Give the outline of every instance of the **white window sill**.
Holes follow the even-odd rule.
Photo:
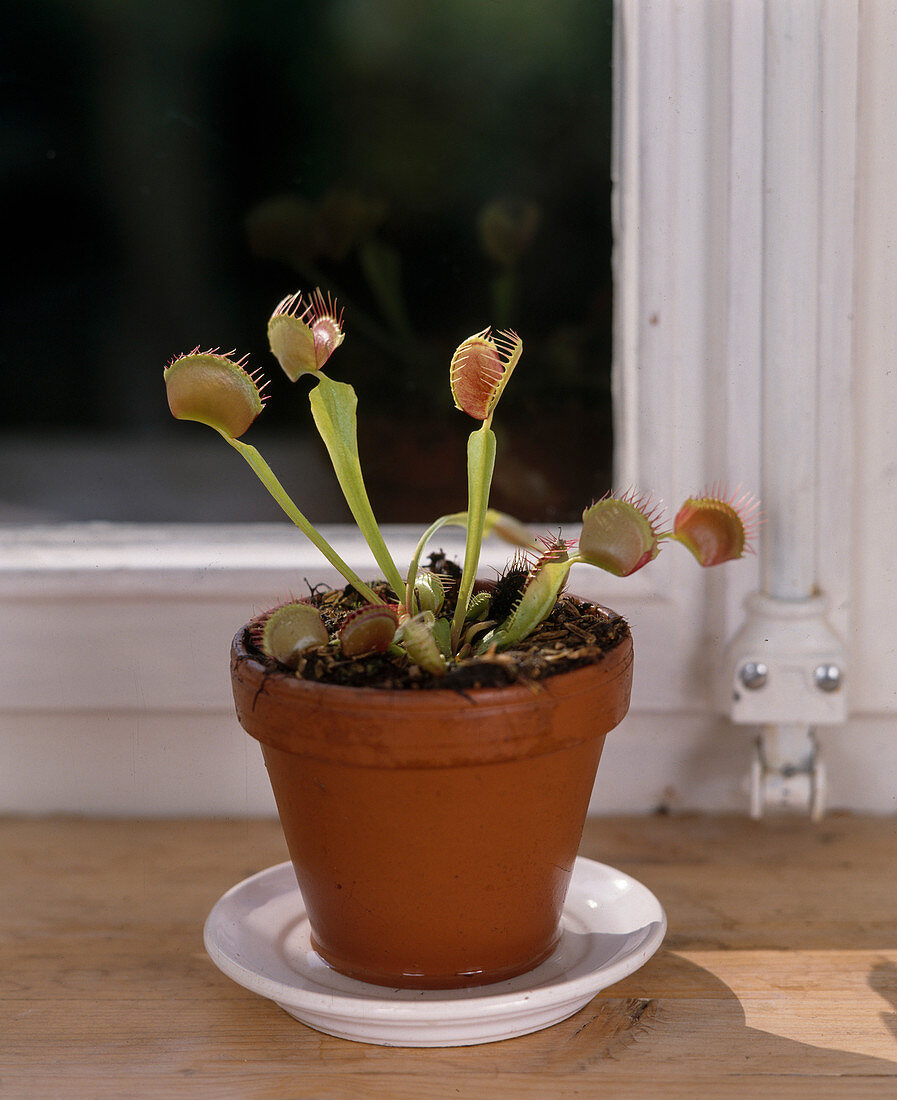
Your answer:
[[[3,639],[2,709],[6,711],[83,711],[118,710],[163,711],[228,710],[227,647],[235,631],[256,612],[291,595],[301,595],[309,584],[341,585],[345,583],[298,531],[286,524],[231,526],[77,524],[51,527],[7,529],[0,552],[0,604],[10,628]],[[658,609],[656,595],[641,576],[622,582],[591,569],[579,569],[570,587],[579,594],[629,612],[635,607]],[[378,570],[356,528],[342,525],[323,532],[347,562],[363,577],[375,577]],[[418,527],[385,528],[385,535],[398,563],[409,561],[419,534]],[[492,538],[484,547],[481,575],[494,576],[512,556],[513,548]],[[463,534],[459,531],[442,532],[432,545],[459,559],[463,557]]]
[[[335,582],[299,533],[286,525],[225,528],[87,525],[6,531],[0,555],[0,601],[4,614],[0,720],[0,812],[177,815],[269,815],[275,810],[260,753],[238,725],[232,708],[227,653],[232,635],[254,610],[310,582]],[[608,738],[592,806],[595,813],[649,812],[658,807],[747,812],[746,779],[754,730],[732,727],[706,704],[701,688],[705,678],[694,648],[695,617],[683,612],[674,551],[637,576],[622,582],[589,569],[573,580],[572,589],[621,610],[633,625],[637,654],[633,707],[623,725]],[[850,729],[823,733],[832,780],[832,804],[875,812],[894,812],[892,723],[872,719],[852,721]],[[328,531],[351,564],[369,576],[374,569],[353,528]],[[401,528],[386,532],[398,559],[405,561],[417,537],[417,529]],[[484,576],[507,560],[509,547],[490,541],[484,559]],[[436,541],[452,554],[461,552],[460,539]],[[685,560],[683,574],[694,575],[693,563]]]

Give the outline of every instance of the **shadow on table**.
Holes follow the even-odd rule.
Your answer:
[[[801,1042],[748,1025],[743,1006],[734,991],[713,972],[671,952],[662,951],[643,970],[605,991],[564,1025],[572,1030],[568,1042],[555,1045],[547,1060],[560,1069],[559,1059],[593,1063],[606,1059],[619,1060],[626,1047],[643,1068],[657,1062],[669,1073],[682,1072],[692,1075],[702,1065],[708,1075],[734,1073],[740,1076],[800,1073],[809,1076],[897,1076],[897,1045],[894,1060]],[[869,986],[895,1004],[897,966],[883,959],[869,975]],[[897,1013],[887,1013],[884,1017],[889,1027],[897,1033]],[[651,990],[662,990],[659,996],[651,996]]]
[[[869,986],[892,1005],[897,1010],[897,964],[885,959],[881,959],[873,965],[870,971],[868,982]],[[897,1011],[890,1011],[881,1013],[882,1020],[897,1040]]]
[[[748,1025],[743,1006],[733,990],[716,975],[674,953],[662,951],[641,970],[603,992],[573,1017],[543,1032],[498,1044],[454,1052],[440,1051],[440,1060],[446,1065],[462,1058],[466,1072],[485,1067],[501,1051],[514,1050],[515,1073],[578,1073],[588,1070],[600,1077],[603,1065],[614,1075],[628,1066],[659,1079],[734,1076],[739,1078],[798,1074],[805,1077],[897,1077],[897,1045],[894,1060],[798,1041]],[[870,974],[870,986],[894,1000],[896,966],[885,961]]]

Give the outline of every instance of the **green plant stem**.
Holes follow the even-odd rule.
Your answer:
[[[349,384],[334,381],[325,375],[318,375],[318,383],[309,394],[313,418],[319,433],[327,448],[333,468],[347,503],[385,578],[394,590],[399,601],[404,602],[406,598],[405,585],[382,536],[371,506],[364,483],[357,446],[356,393]]]
[[[405,605],[408,615],[414,614],[413,601],[414,588],[421,557],[426,546],[435,533],[444,526],[452,525],[466,527],[467,523],[467,512],[459,512],[440,517],[429,526],[420,538],[411,561],[407,577],[407,584]]]
[[[497,626],[482,638],[476,652],[483,653],[494,645],[499,649],[509,648],[529,636],[545,619],[554,607],[567,579],[572,565],[586,562],[578,554],[561,561],[548,562],[530,579],[519,602],[505,621]]]
[[[468,472],[468,517],[465,556],[451,636],[452,652],[457,651],[477,573],[484,530],[496,450],[496,439],[487,420],[479,430],[472,432],[469,437],[467,450]]]
[[[438,530],[445,526],[467,527],[468,512],[457,512],[440,517],[427,528],[419,540],[409,567],[407,578],[406,610],[409,614],[413,613],[413,600],[414,582],[419,571],[420,560],[426,546]],[[486,509],[483,538],[503,522],[507,525],[504,531],[499,530],[505,540],[528,549],[539,549],[539,544],[527,534],[522,524],[505,514],[496,510]],[[508,531],[508,526],[515,527],[520,530]]]
[[[283,488],[267,463],[255,448],[220,432],[224,439],[242,455],[264,486],[290,519],[309,539],[348,582],[367,600],[373,604],[383,604],[383,600],[377,596],[369,586],[363,582],[314,527],[297,507]]]

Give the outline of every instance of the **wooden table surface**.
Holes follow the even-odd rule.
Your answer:
[[[228,886],[286,857],[276,821],[168,821],[0,820],[0,1098],[140,1097],[638,1097],[897,1097],[897,820],[831,816],[817,826],[790,816],[756,823],[741,818],[659,816],[589,821],[581,852],[632,874],[656,893],[668,913],[670,928],[664,946],[642,970],[604,991],[574,1017],[545,1031],[500,1043],[451,1049],[393,1049],[353,1043],[318,1034],[220,974],[203,952],[202,922]]]

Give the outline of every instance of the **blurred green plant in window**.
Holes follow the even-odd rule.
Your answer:
[[[612,10],[610,0],[562,0],[550,9],[535,0],[491,6],[470,0],[449,4],[344,0],[315,13],[321,48],[295,76],[297,89],[320,83],[296,141],[294,177],[258,194],[245,213],[248,247],[260,264],[277,265],[338,298],[353,315],[352,373],[372,415],[365,429],[373,459],[369,476],[388,518],[407,518],[407,504],[390,508],[390,471],[376,468],[380,435],[387,436],[397,392],[430,420],[420,441],[406,439],[411,455],[422,442],[446,439],[446,454],[457,454],[456,426],[446,419],[440,400],[441,374],[455,334],[446,330],[443,303],[455,302],[459,323],[476,327],[485,300],[499,329],[527,326],[529,355],[539,365],[510,398],[502,427],[504,455],[495,476],[496,493],[507,508],[554,521],[573,517],[583,494],[600,495],[611,481],[610,75]],[[590,468],[568,492],[566,471],[532,463],[528,435],[535,414],[543,414],[550,394],[555,422],[584,450],[588,441],[604,440]]]

